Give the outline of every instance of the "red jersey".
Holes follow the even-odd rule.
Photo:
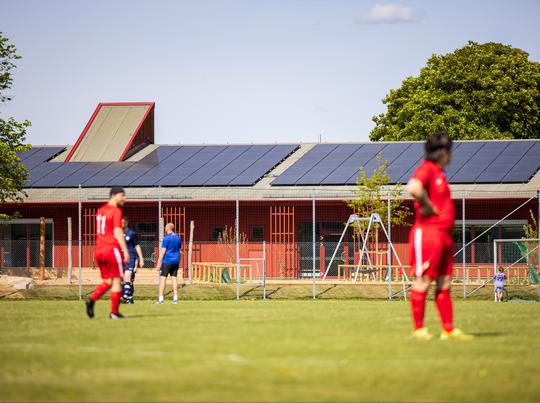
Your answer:
[[[122,228],[122,210],[118,207],[112,206],[107,203],[98,209],[96,216],[96,232],[97,236],[96,241],[96,250],[111,250],[115,247],[119,249],[119,244],[114,235],[114,228],[118,227]]]
[[[451,232],[453,228],[455,215],[454,206],[451,196],[450,188],[443,169],[436,163],[425,159],[415,171],[411,177],[420,180],[433,206],[439,211],[439,215],[422,216],[420,213],[420,203],[415,200],[415,209],[416,213],[415,226],[432,226],[442,231]]]

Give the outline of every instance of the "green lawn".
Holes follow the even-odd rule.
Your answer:
[[[488,301],[458,301],[455,306],[459,325],[478,336],[473,342],[417,342],[408,338],[411,328],[408,304],[401,302],[348,300],[300,301],[183,301],[176,306],[169,303],[159,306],[145,300],[122,309],[130,317],[122,321],[107,320],[108,301],[97,303],[95,320],[85,318],[82,303],[78,301],[0,300],[0,401],[363,401],[540,401],[540,325],[538,318],[540,304],[532,302],[495,304]],[[438,331],[436,314],[431,300],[428,307],[428,326]]]

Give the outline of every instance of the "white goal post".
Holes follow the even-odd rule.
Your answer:
[[[508,272],[512,269],[525,266],[525,272],[528,274],[530,270],[534,271],[536,276],[540,268],[540,239],[530,238],[525,239],[497,239],[493,240],[493,273],[479,286],[473,289],[467,296],[471,295],[494,280],[494,277],[500,268],[503,268],[504,272]],[[524,275],[523,279],[527,278]]]

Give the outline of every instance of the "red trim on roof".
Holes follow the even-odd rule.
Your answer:
[[[122,161],[131,149],[132,148],[138,146],[134,142],[139,131],[145,122],[150,112],[154,110],[155,104],[154,102],[100,102],[74,145],[66,157],[65,162],[69,162],[80,144],[86,135],[97,115],[103,106],[147,106],[149,107],[132,135],[130,140],[121,155],[118,161]],[[151,137],[145,140],[153,143],[153,127]]]
[[[90,119],[81,133],[73,147],[72,147],[65,160],[65,162],[69,162],[73,155],[76,150],[82,141],[89,129],[95,119],[103,104],[99,103]]]
[[[134,143],[136,139],[140,140],[150,142],[150,144],[154,142],[153,127],[151,130],[151,135],[147,138],[139,139],[138,135],[141,128],[146,121],[151,112],[153,112],[156,103],[150,103],[149,106],[131,137],[131,138],[119,159],[119,161],[123,161],[126,156],[131,149],[139,145]]]

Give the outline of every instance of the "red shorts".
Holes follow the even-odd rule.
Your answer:
[[[410,259],[410,264],[416,277],[425,275],[434,280],[441,276],[452,275],[454,259],[454,247],[452,238],[450,234],[432,227],[422,226],[415,226],[410,230],[408,247]]]
[[[109,249],[96,249],[95,258],[98,266],[100,270],[102,279],[114,278],[118,277],[122,277],[123,269],[123,261],[122,252],[116,247]]]

